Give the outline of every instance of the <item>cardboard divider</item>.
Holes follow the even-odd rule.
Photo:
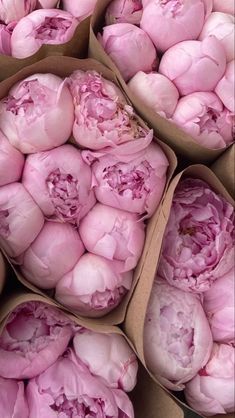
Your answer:
[[[145,360],[143,338],[144,328],[146,312],[159,259],[161,252],[161,248],[165,230],[169,217],[173,198],[175,190],[182,177],[193,177],[203,180],[208,183],[215,192],[221,195],[234,206],[234,201],[216,175],[208,168],[202,165],[192,165],[187,168],[174,177],[171,182],[160,209],[159,214],[153,227],[153,232],[152,237],[147,254],[145,258],[141,274],[130,302],[128,306],[127,312],[124,324],[124,329],[131,342],[132,342],[141,361],[155,382],[180,404],[190,409],[187,405],[179,401],[177,397],[167,389],[166,390],[153,374],[147,367]],[[173,418],[169,415],[166,415],[166,418]],[[231,417],[228,415],[223,415],[227,418]]]
[[[0,99],[7,95],[12,85],[30,75],[37,73],[46,73],[50,72],[62,77],[67,77],[74,71],[79,69],[84,71],[89,70],[95,70],[101,74],[107,79],[112,81],[119,86],[118,80],[112,71],[93,59],[87,59],[83,60],[67,57],[60,57],[48,57],[23,69],[16,74],[0,83]],[[146,230],[146,238],[143,253],[135,270],[132,287],[125,296],[119,306],[108,314],[101,318],[94,318],[92,322],[108,324],[118,324],[123,322],[128,304],[132,295],[135,286],[141,274],[145,258],[148,251],[154,228],[159,211],[158,209],[149,221]],[[167,183],[165,188],[165,192],[177,165],[177,161],[174,152],[165,144],[155,138],[154,140],[159,144],[165,153],[169,161],[169,166],[167,176]],[[20,273],[18,268],[13,266],[15,273],[22,284],[24,285],[32,291],[44,296],[50,298],[51,292],[46,293],[40,290],[26,280]],[[145,123],[138,117],[138,121],[143,127],[147,127]],[[71,136],[69,142],[78,147]],[[62,305],[58,303],[58,306],[62,307]],[[82,316],[76,315],[80,318]]]
[[[212,164],[211,168],[213,172],[217,175],[220,180],[224,185],[233,198],[235,198],[235,144],[233,144]]]
[[[128,97],[131,101],[134,107],[141,117],[154,129],[155,133],[160,139],[171,147],[179,156],[187,159],[195,163],[207,163],[215,161],[216,158],[223,153],[225,149],[209,149],[200,145],[194,140],[192,136],[188,134],[175,124],[157,114],[148,106],[147,106],[131,92],[117,67],[105,51],[98,41],[96,35],[103,30],[102,29],[105,23],[104,20],[106,8],[112,0],[98,0],[93,14],[91,18],[89,48],[89,56],[96,59],[101,62],[113,71],[114,71],[123,89]]]
[[[52,45],[48,44],[42,45],[40,49],[33,55],[23,59],[19,59],[11,56],[0,55],[0,82],[16,73],[23,68],[32,64],[49,56],[68,56],[80,58],[84,58],[87,57],[88,45],[89,39],[89,35],[90,17],[82,21],[77,27],[71,40],[66,43],[57,45]]]

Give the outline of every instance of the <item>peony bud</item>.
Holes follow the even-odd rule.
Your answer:
[[[234,0],[213,0],[213,11],[217,12],[221,12],[233,15],[235,14],[235,5]]]
[[[50,74],[34,74],[19,82],[10,89],[8,96],[0,101],[0,123],[1,129],[13,146],[14,146],[24,153],[34,153],[40,151],[44,151],[58,146],[66,142],[71,134],[74,117],[74,109],[71,95],[68,88],[60,77]]]
[[[74,267],[77,262],[84,252],[84,247],[77,231],[72,226],[55,222],[46,222],[40,233],[32,244],[22,256],[20,261],[21,263],[21,269],[25,277],[32,283],[40,288],[47,289],[54,288],[59,280]]]
[[[130,288],[132,283],[132,272],[123,272],[119,263],[115,261],[110,261],[102,257],[89,253],[85,253],[80,259],[73,269],[68,273],[57,283],[56,290],[55,299],[70,309],[76,310],[80,314],[89,317],[99,317],[108,313],[118,305],[123,297]]]
[[[148,35],[141,29],[129,23],[119,23],[104,27],[102,37],[99,33],[98,39],[106,52],[119,69],[125,81],[127,81],[139,71],[150,72],[156,68],[158,59],[156,51],[152,42]]]
[[[17,382],[17,381],[0,377],[0,406],[1,416],[5,418],[28,418],[29,411],[24,391],[24,382]]]
[[[212,347],[212,337],[208,322],[202,307],[198,296],[183,291],[175,288],[164,281],[159,281],[155,279],[145,319],[144,342],[144,349],[147,366],[160,382],[169,389],[178,390],[182,390],[184,387],[183,383],[188,381],[208,362]]]
[[[92,14],[94,10],[97,0],[81,0],[77,1],[71,0],[64,0],[62,1],[63,9],[69,12],[80,22]]]
[[[178,89],[181,95],[186,95],[198,91],[209,91],[214,89],[216,85],[223,75],[226,67],[226,56],[224,48],[218,39],[213,36],[209,36],[202,41],[185,41],[173,46],[163,55],[159,68],[159,72],[172,80]]]
[[[173,83],[166,77],[160,74],[156,73],[151,73],[147,74],[141,71],[140,71],[129,81],[128,85],[130,89],[138,98],[142,100],[144,104],[150,107],[157,113],[164,117],[169,118],[172,116],[177,104],[179,97],[179,93],[177,89]]]
[[[233,141],[233,131],[234,117],[223,105],[217,95],[211,92],[196,92],[183,97],[179,101],[173,116],[172,120],[187,132],[193,136],[196,142],[205,147],[213,149],[224,148]]]
[[[142,15],[142,4],[141,0],[113,0],[109,5],[106,11],[105,20],[107,25],[118,23],[129,23],[139,25]]]
[[[37,0],[0,0],[0,20],[7,24],[13,21],[18,21],[22,18],[27,15],[35,9]]]
[[[234,80],[235,66],[235,62],[234,60],[227,64],[227,67],[224,75],[216,86],[215,91],[223,103],[233,114],[234,116],[235,112],[235,100],[234,96],[235,84]]]
[[[91,189],[91,170],[87,164],[82,160],[80,151],[71,145],[67,144],[46,152],[38,153],[28,156],[25,165],[22,182],[48,219],[71,223],[75,226],[79,224],[81,218],[92,208],[95,203],[94,193]]]
[[[7,185],[0,187],[0,245],[7,253],[11,257],[15,257],[23,253],[27,249],[37,236],[42,228],[44,223],[43,215],[41,211],[30,195],[21,183],[12,183]]]
[[[127,392],[132,391],[136,384],[137,378],[138,364],[136,356],[124,338],[124,337],[118,334],[111,334],[97,333],[87,330],[81,330],[75,334],[73,341],[74,350],[78,358],[88,368],[92,375],[103,378],[108,387],[121,389]]]
[[[0,186],[20,180],[23,169],[24,163],[24,158],[23,154],[12,146],[6,138],[0,131]]]

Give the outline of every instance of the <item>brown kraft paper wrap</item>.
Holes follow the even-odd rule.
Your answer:
[[[87,55],[88,44],[89,38],[89,30],[90,18],[85,18],[77,27],[71,40],[66,43],[57,45],[44,45],[33,55],[23,59],[19,59],[11,56],[0,55],[0,82],[16,73],[23,68],[32,64],[49,56],[68,56],[80,58],[85,58]]]
[[[133,403],[135,414],[135,418],[162,418],[170,405],[174,418],[183,418],[180,408],[171,400],[167,399],[167,395],[159,388],[155,391],[155,384],[141,364],[139,362],[139,369],[137,379],[137,384],[133,391],[128,394]],[[40,295],[32,293],[27,293],[21,290],[4,300],[0,307],[0,335],[11,312],[22,303],[34,301],[43,302],[55,307],[57,307],[57,304]],[[95,332],[104,333],[108,334],[113,333],[121,335],[126,339],[131,347],[131,344],[126,336],[118,327],[112,326],[96,325],[93,321],[80,319],[77,318],[67,312],[63,313],[78,325],[85,327]]]
[[[91,18],[89,49],[89,56],[96,59],[101,62],[113,71],[114,71],[123,89],[138,113],[154,130],[156,135],[164,142],[170,146],[180,157],[183,157],[195,163],[204,163],[213,162],[225,149],[209,149],[200,145],[194,140],[192,136],[186,133],[175,124],[162,117],[156,113],[148,106],[147,106],[132,93],[123,78],[117,67],[107,54],[98,41],[96,35],[103,30],[102,29],[105,23],[104,19],[107,6],[113,0],[98,0],[93,14]]]
[[[74,70],[95,70],[101,74],[107,79],[112,81],[118,85],[117,79],[114,73],[100,63],[92,59],[81,60],[68,57],[47,57],[47,58],[23,69],[13,76],[0,83],[0,99],[6,96],[12,85],[30,75],[37,73],[53,73],[61,77],[69,76]],[[149,221],[146,230],[146,238],[143,253],[135,270],[132,287],[120,304],[120,305],[107,315],[99,319],[93,319],[94,322],[109,324],[118,324],[124,321],[126,309],[134,288],[140,276],[146,255],[151,239],[158,214],[158,209]],[[176,158],[174,153],[166,144],[162,143],[156,139],[153,139],[161,146],[169,161],[169,169],[168,167],[166,190],[173,173],[176,167]],[[13,266],[16,274],[21,283],[34,292],[49,298],[49,292],[47,295],[30,283],[22,276],[17,268]],[[77,146],[73,138],[68,141]],[[146,127],[143,121],[139,119],[140,124]]]
[[[192,165],[187,168],[175,176],[171,182],[161,206],[155,225],[152,226],[153,230],[152,237],[143,266],[142,271],[128,307],[124,325],[124,329],[128,337],[132,342],[141,361],[148,371],[151,377],[163,388],[163,387],[154,376],[147,368],[144,355],[143,336],[146,312],[157,267],[161,251],[161,247],[166,226],[169,218],[174,192],[179,182],[182,177],[193,177],[203,180],[208,183],[215,192],[221,195],[230,203],[234,206],[234,201],[229,194],[221,182],[211,170],[205,166],[201,165]],[[184,406],[190,409],[188,406],[178,400],[169,390],[165,389],[169,396],[173,398]],[[226,418],[233,418],[233,415],[222,415]],[[167,415],[163,418],[172,418],[172,415]]]
[[[6,271],[4,259],[2,254],[0,251],[0,295],[1,293],[2,292],[5,280],[5,277]]]
[[[235,144],[232,144],[215,162],[211,167],[212,170],[218,177],[224,185],[233,198],[235,198]]]

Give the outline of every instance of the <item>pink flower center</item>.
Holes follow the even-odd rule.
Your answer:
[[[97,291],[92,295],[90,303],[89,303],[91,307],[97,309],[97,310],[102,309],[116,305],[119,302],[120,298],[128,291],[122,286],[118,287],[120,288],[116,288],[113,290],[106,290],[102,292],[98,291]]]
[[[103,177],[107,182],[111,189],[116,191],[119,195],[123,196],[125,193],[131,193],[133,199],[140,199],[144,196],[142,195],[150,192],[150,189],[145,182],[149,179],[151,171],[153,170],[151,166],[147,161],[143,161],[137,168],[135,167],[128,171],[128,165],[119,163],[115,165],[105,168],[103,172],[104,173]]]
[[[49,174],[46,180],[48,190],[50,197],[55,209],[55,213],[58,218],[65,222],[75,223],[79,215],[81,209],[81,205],[79,202],[79,182],[71,174],[67,173],[62,174],[59,168]]]
[[[10,233],[10,230],[9,225],[7,219],[9,215],[9,211],[7,210],[0,210],[0,236],[1,236],[6,239],[7,239]]]
[[[205,112],[201,117],[199,115],[199,120],[198,124],[200,128],[200,132],[205,132],[203,131],[212,132],[219,132],[218,119],[219,121],[220,116],[220,112],[216,111],[215,109],[208,107]]]
[[[86,395],[80,396],[72,400],[68,400],[65,394],[62,394],[56,398],[54,404],[50,406],[52,410],[56,411],[61,417],[66,418],[85,418],[100,417],[105,418],[106,416],[103,411],[104,407],[104,401],[99,398],[95,399],[90,397]]]
[[[42,23],[35,28],[35,39],[39,39],[43,41],[53,40],[57,40],[59,41],[66,33],[70,27],[72,22],[70,20],[62,18],[63,17],[46,17],[43,23]]]
[[[184,0],[160,0],[160,6],[163,8],[164,14],[168,14],[172,16],[172,17],[176,17],[180,13],[182,9],[184,4]]]
[[[133,12],[135,12],[141,10],[142,10],[142,4],[140,0],[133,0],[133,8],[134,6]]]

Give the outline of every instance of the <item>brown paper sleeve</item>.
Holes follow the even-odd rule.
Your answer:
[[[213,171],[224,185],[233,198],[235,197],[235,144],[233,144],[221,155],[211,167]]]

